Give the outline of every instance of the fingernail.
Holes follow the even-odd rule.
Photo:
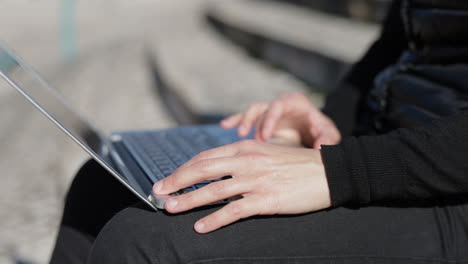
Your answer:
[[[197,222],[195,225],[195,230],[198,232],[203,232],[205,227],[205,224],[202,222]]]
[[[175,209],[177,207],[178,201],[174,198],[167,200],[166,203],[166,207],[170,209]]]
[[[160,181],[156,183],[153,187],[153,192],[156,193],[160,193],[162,191],[163,183],[164,182]]]

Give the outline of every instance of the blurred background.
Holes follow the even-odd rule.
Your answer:
[[[102,0],[86,1],[64,0],[0,0],[0,42],[12,49],[36,70],[99,128],[106,132],[118,130],[166,128],[171,126],[212,122],[219,116],[239,111],[251,103],[271,100],[283,92],[300,91],[308,94],[316,104],[321,105],[326,94],[331,91],[350,65],[358,59],[377,36],[380,23],[389,4],[389,0],[199,0],[182,1],[162,0]],[[61,214],[63,199],[73,175],[88,157],[85,153],[1,79],[0,82],[0,250],[0,263],[47,263],[51,252]]]

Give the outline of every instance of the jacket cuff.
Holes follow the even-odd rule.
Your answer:
[[[406,172],[404,160],[401,157],[401,149],[397,138],[389,135],[382,136],[372,136],[356,138],[352,137],[345,138],[339,145],[329,146],[322,146],[322,157],[325,168],[333,206],[352,205],[366,205],[372,202],[399,199],[404,195]]]

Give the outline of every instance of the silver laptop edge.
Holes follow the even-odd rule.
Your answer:
[[[106,136],[90,122],[77,112],[62,96],[58,91],[54,89],[38,74],[28,65],[21,60],[11,51],[0,44],[0,75],[7,83],[13,87],[41,112],[93,158],[125,186],[142,200],[154,209],[157,210],[156,206],[153,203],[157,204],[154,198],[142,195],[143,191],[133,177],[131,173],[123,162],[119,155]],[[8,59],[7,62],[12,62],[22,70],[31,75],[43,88],[47,88],[59,102],[77,118],[78,118],[82,125],[86,126],[86,129],[90,131],[99,137],[100,148],[101,156],[97,153],[85,142],[84,142],[51,114],[27,92],[9,76],[7,66],[1,64],[4,58]],[[101,155],[110,155],[125,177],[121,176]],[[126,182],[123,178],[127,179],[132,185]]]

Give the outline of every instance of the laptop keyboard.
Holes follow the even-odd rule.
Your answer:
[[[158,131],[143,131],[119,133],[122,137],[124,143],[134,157],[148,176],[151,182],[155,182],[170,175],[177,168],[182,165],[200,152],[241,140],[236,134],[234,130],[227,131],[215,125],[206,126],[184,127]],[[190,187],[194,189],[199,188],[209,183],[208,181]]]

